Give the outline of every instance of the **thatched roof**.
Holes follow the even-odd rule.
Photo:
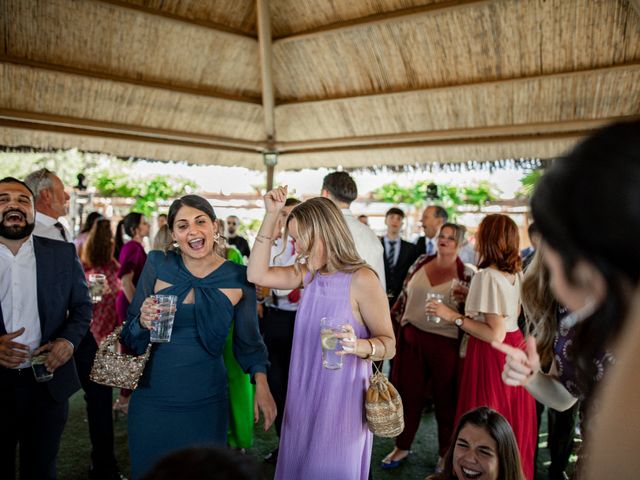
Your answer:
[[[262,150],[279,150],[279,168],[393,165],[479,161],[526,157],[553,158],[601,123],[640,116],[640,0],[256,0],[0,0],[0,145],[45,148],[76,148],[127,156],[262,168]]]

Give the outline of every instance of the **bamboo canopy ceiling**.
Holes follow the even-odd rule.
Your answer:
[[[591,130],[609,121],[640,117],[640,0],[108,0],[0,0],[0,144],[6,147],[73,148],[137,157],[263,169],[263,151],[279,151],[278,168],[336,167],[353,168],[494,160],[525,157],[554,158]]]

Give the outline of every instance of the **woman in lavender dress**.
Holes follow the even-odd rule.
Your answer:
[[[369,473],[373,437],[367,427],[364,410],[364,396],[371,372],[370,359],[392,358],[395,352],[395,343],[386,296],[374,272],[358,255],[351,235],[341,212],[329,199],[313,198],[295,207],[287,219],[285,236],[289,233],[295,240],[299,263],[288,267],[269,267],[271,235],[286,198],[286,186],[267,192],[264,198],[267,212],[253,248],[248,271],[248,279],[256,284],[282,289],[292,289],[304,285],[304,291],[296,317],[288,387],[275,479],[336,480],[367,480]],[[321,359],[320,320],[323,316],[343,319],[343,333],[338,334],[342,348],[343,367],[335,370],[323,368]]]

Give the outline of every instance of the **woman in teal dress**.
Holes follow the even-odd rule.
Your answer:
[[[149,343],[149,331],[157,309],[149,295],[156,293],[177,295],[178,301],[171,341],[163,344],[154,344],[138,388],[133,394],[130,403],[128,421],[129,446],[133,479],[138,479],[160,458],[171,451],[195,445],[212,444],[225,445],[229,418],[227,376],[222,355],[225,342],[233,321],[234,325],[233,341],[235,357],[244,371],[250,374],[256,386],[254,412],[263,411],[266,431],[275,417],[275,405],[266,381],[267,352],[259,332],[256,311],[255,287],[247,282],[245,267],[226,261],[216,253],[217,229],[214,210],[206,200],[193,194],[174,201],[169,211],[168,223],[177,246],[177,251],[150,253],[143,271],[123,329],[121,342],[141,354]]]

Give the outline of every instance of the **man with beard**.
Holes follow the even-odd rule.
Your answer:
[[[92,449],[91,454],[91,465],[89,469],[89,478],[93,480],[119,480],[123,478],[118,469],[114,451],[114,436],[112,412],[112,388],[93,382],[89,377],[98,346],[91,331],[88,331],[73,354],[87,407],[87,418]],[[71,235],[58,219],[68,213],[69,196],[65,191],[63,181],[53,172],[44,168],[31,173],[25,178],[25,182],[35,195],[36,223],[33,235],[63,241],[72,242]]]
[[[68,398],[81,387],[72,354],[89,328],[92,306],[83,271],[73,245],[31,235],[35,225],[34,195],[26,184],[14,178],[7,177],[0,180],[0,389],[0,410],[3,416],[2,434],[0,438],[0,478],[13,479],[16,475],[16,445],[20,446],[19,466],[21,479],[56,479],[56,459],[61,437],[68,415]],[[49,353],[44,365],[54,375],[49,381],[38,383],[30,366],[30,357],[44,352]]]

